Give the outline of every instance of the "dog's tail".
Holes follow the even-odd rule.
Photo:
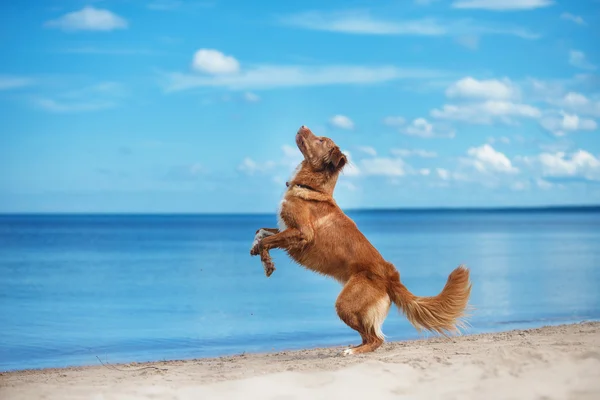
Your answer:
[[[450,274],[446,284],[440,294],[430,297],[419,297],[412,294],[400,281],[397,271],[389,282],[389,294],[392,300],[417,330],[425,329],[439,333],[445,336],[449,333],[458,332],[465,326],[464,318],[466,317],[467,306],[471,290],[471,286],[468,269],[461,265]]]

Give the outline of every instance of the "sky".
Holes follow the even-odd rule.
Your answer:
[[[600,204],[600,45],[600,0],[414,0],[352,1],[105,0],[49,0],[0,3],[0,212],[119,212],[212,213],[275,212],[289,176],[301,158],[293,139],[300,125],[307,125],[316,134],[332,138],[348,156],[351,162],[339,179],[334,198],[342,208],[493,207]]]

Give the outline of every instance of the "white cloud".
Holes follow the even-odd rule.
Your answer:
[[[462,159],[463,163],[471,166],[481,173],[506,173],[513,174],[518,172],[517,168],[513,166],[511,162],[506,155],[501,152],[497,151],[491,146],[489,144],[485,144],[479,147],[473,147],[468,149],[467,154],[471,157]]]
[[[541,119],[540,123],[542,127],[549,131],[556,136],[563,136],[570,132],[582,130],[583,131],[592,131],[597,129],[597,124],[593,119],[581,118],[575,114],[569,114],[563,111],[562,111],[557,115],[549,115]]]
[[[243,96],[243,97],[245,101],[255,103],[253,102],[258,102],[260,101],[260,97],[254,93],[250,92],[245,92]]]
[[[553,185],[549,182],[543,179],[538,178],[537,180],[536,178],[536,184],[539,188],[544,189],[550,189]]]
[[[466,48],[472,50],[476,50],[479,48],[480,38],[479,36],[473,34],[469,34],[467,35],[459,36],[455,39],[457,43]]]
[[[591,99],[580,93],[571,91],[566,93],[558,99],[551,97],[546,100],[548,103],[581,115],[588,115],[600,117],[600,100],[596,99]]]
[[[33,100],[35,105],[47,111],[58,113],[68,113],[103,110],[116,107],[117,103],[110,101],[103,100],[83,101],[70,101],[58,100],[47,98],[37,98]]]
[[[589,100],[583,95],[579,93],[573,92],[569,92],[564,96],[563,100],[565,105],[573,107],[578,107],[585,106],[589,104]]]
[[[95,8],[92,6],[85,6],[82,10],[68,13],[57,19],[49,21],[45,23],[45,27],[60,29],[67,32],[87,30],[88,31],[110,31],[118,29],[124,29],[128,27],[127,21],[121,17],[108,10]]]
[[[577,68],[588,70],[595,70],[597,67],[588,61],[586,56],[583,52],[576,50],[571,50],[569,53],[569,64]]]
[[[358,190],[358,187],[351,182],[344,181],[340,181],[339,184],[339,186],[344,187],[349,190],[351,191],[355,191]]]
[[[446,182],[441,186],[448,186],[448,181],[476,181],[463,172],[455,171],[454,172],[444,168],[435,168],[435,175],[441,180]],[[490,179],[490,175],[486,175],[486,179]]]
[[[525,163],[535,167],[539,167],[544,178],[576,178],[596,181],[600,181],[600,160],[589,152],[580,149],[570,154],[564,152],[550,153],[544,153],[531,157],[523,157],[522,159]]]
[[[433,125],[423,118],[418,118],[413,120],[411,124],[406,128],[404,132],[409,135],[413,136],[426,137],[431,137],[435,136],[433,130]]]
[[[542,36],[537,33],[529,31],[525,29],[516,27],[511,27],[495,26],[489,22],[484,25],[471,25],[471,23],[465,23],[456,25],[455,30],[455,34],[458,36],[473,35],[503,35],[514,36],[528,40],[534,40],[538,39]]]
[[[522,191],[527,189],[530,187],[530,183],[527,181],[514,181],[510,186],[511,189],[517,191]]]
[[[525,82],[524,88],[528,95],[533,98],[537,100],[546,101],[551,98],[555,98],[563,95],[564,94],[566,82],[563,80],[541,80],[533,78],[528,78]]]
[[[369,13],[363,10],[348,10],[327,13],[312,11],[280,17],[279,22],[285,25],[304,29],[334,32],[348,34],[375,35],[395,35],[428,36],[432,37],[449,35],[454,36],[459,36],[481,34],[513,35],[526,39],[536,39],[538,35],[519,28],[494,26],[490,23],[478,25],[467,19],[446,22],[430,18],[411,20],[392,20],[374,17]]]
[[[450,98],[475,98],[484,99],[507,100],[518,97],[519,93],[518,89],[509,79],[505,78],[502,80],[489,79],[491,80],[478,80],[472,77],[466,77],[449,86],[446,91],[446,96]]]
[[[429,122],[423,118],[417,118],[410,123],[406,128],[402,129],[401,132],[410,136],[415,136],[423,138],[444,137],[448,138],[452,138],[455,136],[455,132],[452,130],[441,131],[439,128],[436,129],[433,124]]]
[[[100,82],[96,84],[64,92],[60,97],[67,98],[73,98],[82,99],[87,97],[104,96],[116,98],[117,97],[122,97],[128,94],[127,89],[120,83],[109,81],[104,82]]]
[[[32,85],[34,84],[34,80],[30,78],[26,77],[15,76],[5,75],[0,75],[0,90],[6,90],[20,88]]]
[[[452,3],[452,8],[467,9],[481,9],[498,11],[517,10],[524,10],[548,7],[555,3],[551,0],[457,0]]]
[[[300,157],[300,153],[298,149],[289,145],[283,145],[282,148],[282,153],[283,151],[285,157]]]
[[[240,172],[250,176],[257,175],[272,175],[273,182],[280,184],[285,182],[289,175],[303,160],[303,156],[297,147],[293,147],[289,145],[283,145],[281,148],[281,155],[278,161],[266,160],[268,161],[257,161],[250,157],[244,158],[237,168]]]
[[[388,21],[381,19],[377,19],[362,11],[343,11],[341,12],[328,13],[314,12],[305,12],[292,15],[281,18],[281,22],[286,25],[307,29],[355,34],[388,35],[422,35],[426,36],[437,35],[445,35],[446,29],[433,20],[428,19],[409,21]]]
[[[355,165],[350,158],[350,154],[344,150],[350,161],[344,171],[344,175],[356,176],[360,175],[365,176],[377,176],[398,177],[407,175],[420,176],[431,176],[432,170],[428,168],[415,169],[405,162],[401,157],[403,155],[409,156],[430,157],[434,157],[438,154],[422,150],[418,150],[406,151],[402,149],[392,149],[391,153],[394,157],[378,157],[374,149],[368,147],[363,149],[370,157],[361,159],[358,163],[361,166],[355,170],[349,170],[348,167],[355,167]]]
[[[449,171],[446,169],[441,168],[437,168],[436,171],[440,179],[445,180],[450,180],[452,176],[451,175],[450,171]]]
[[[458,168],[454,171],[443,168],[437,168],[431,172],[447,185],[449,181],[473,182],[489,187],[505,186],[513,190],[526,190],[533,186],[546,190],[559,185],[561,181],[595,181],[600,182],[600,157],[594,155],[581,149],[571,153],[559,152],[546,152],[537,155],[522,157],[518,156],[511,159],[488,144],[469,148],[466,157],[460,158]]]
[[[259,173],[263,173],[267,171],[272,170],[276,165],[276,163],[272,161],[268,161],[260,163],[248,157],[246,157],[238,167],[237,169],[242,172],[248,175],[253,175]]]
[[[384,118],[383,123],[388,126],[397,127],[399,127],[405,124],[406,120],[402,117],[398,116],[389,116]]]
[[[539,160],[543,168],[544,175],[549,176],[571,176],[580,175],[589,179],[600,180],[600,160],[587,151],[579,150],[569,157],[563,153],[549,154],[540,154]]]
[[[586,25],[586,23],[582,17],[580,16],[574,15],[570,13],[566,12],[565,12],[561,14],[560,18],[566,20],[573,22],[579,25]]]
[[[396,158],[372,158],[361,160],[361,171],[363,171],[365,175],[384,176],[404,176],[406,173],[406,166],[402,159]]]
[[[414,156],[424,158],[434,158],[438,156],[437,152],[418,149],[391,149],[390,151],[392,155],[403,157],[409,157]]]
[[[548,102],[553,104],[559,99],[569,92],[579,92],[588,91],[588,96],[592,99],[596,99],[600,100],[600,93],[595,90],[598,86],[599,81],[596,73],[592,71],[575,71],[573,75],[569,77],[549,79],[545,80],[530,78],[526,78],[522,83],[523,90],[532,100]],[[577,54],[574,59],[577,59]],[[582,56],[585,60],[585,55]]]
[[[283,145],[282,147],[283,157],[280,163],[281,164],[293,170],[303,159],[303,157],[301,153],[297,147],[293,147],[289,145]]]
[[[277,161],[268,161],[260,162],[248,157],[241,162],[237,169],[241,172],[247,175],[257,175],[274,174],[273,179],[274,182],[280,184],[285,182],[298,165],[302,162],[303,158],[302,153],[295,147],[288,145],[281,146],[281,158]],[[350,152],[342,149],[343,154],[345,154],[348,161],[343,170],[342,174],[347,177],[353,177],[361,175],[361,171],[358,166],[354,163]]]
[[[438,71],[423,69],[404,69],[391,66],[370,67],[341,65],[317,66],[285,65],[259,65],[250,69],[244,70],[236,74],[224,74],[208,76],[195,74],[171,73],[165,75],[166,81],[165,87],[167,91],[179,91],[199,87],[225,87],[236,90],[263,89],[271,89],[285,87],[337,85],[346,84],[371,84],[403,79],[418,79],[440,77],[443,73]]]
[[[541,114],[540,110],[530,105],[497,100],[489,100],[482,103],[455,105],[445,105],[440,109],[435,109],[431,111],[431,115],[435,118],[461,121],[476,124],[490,124],[496,120],[506,123],[512,123],[514,117],[525,118],[539,118]]]
[[[343,175],[351,177],[357,176],[361,175],[361,171],[359,167],[355,164],[353,160],[352,155],[349,151],[345,150],[342,150],[342,153],[346,155],[348,161],[346,165],[343,170]]]
[[[342,129],[350,130],[354,129],[354,123],[349,117],[342,115],[334,115],[329,119],[329,123],[334,127]]]
[[[199,49],[194,55],[192,65],[193,69],[197,71],[215,75],[220,75],[235,74],[239,72],[240,68],[240,64],[234,57],[226,55],[217,50],[211,49]]]
[[[362,152],[371,156],[375,156],[377,155],[377,151],[372,147],[368,146],[359,146],[358,149]]]
[[[570,150],[573,146],[573,142],[564,138],[557,138],[559,139],[552,140],[545,142],[539,143],[538,147],[545,152],[551,152],[553,153],[558,152],[562,152]]]

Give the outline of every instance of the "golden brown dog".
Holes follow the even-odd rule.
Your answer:
[[[347,158],[330,138],[315,136],[307,127],[302,126],[296,136],[296,143],[304,158],[288,184],[279,212],[279,228],[262,228],[257,231],[250,255],[259,255],[264,266],[266,275],[270,276],[275,269],[269,253],[272,248],[284,249],[294,261],[311,270],[334,278],[344,285],[335,305],[339,317],[362,336],[362,345],[345,350],[346,355],[373,351],[383,344],[384,338],[381,328],[392,302],[400,309],[418,330],[425,329],[443,334],[458,330],[467,305],[471,289],[468,269],[460,265],[451,273],[445,286],[439,295],[431,297],[419,297],[412,294],[400,281],[400,276],[394,265],[386,261],[359,230],[356,225],[337,205],[332,196],[339,174],[347,162]]]

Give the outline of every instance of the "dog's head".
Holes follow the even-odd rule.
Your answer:
[[[341,171],[347,162],[347,157],[341,151],[337,145],[330,138],[314,135],[310,129],[303,125],[298,131],[296,135],[296,144],[303,155],[305,160],[310,166],[313,171],[318,172],[324,171],[337,172]]]

